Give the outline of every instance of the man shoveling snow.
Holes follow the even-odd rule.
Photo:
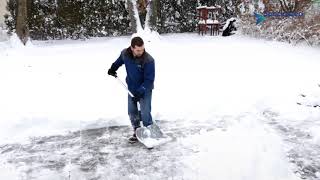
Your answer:
[[[152,91],[154,87],[155,71],[155,63],[153,58],[150,54],[145,51],[143,39],[139,37],[134,37],[131,41],[131,46],[123,50],[120,55],[118,59],[114,62],[109,70],[108,69],[108,74],[112,76],[117,77],[117,72],[118,68],[124,64],[127,72],[126,82],[128,86],[128,90],[133,94],[133,97],[128,94],[128,114],[134,131],[133,136],[129,138],[129,143],[134,143],[138,141],[136,134],[136,130],[140,127],[140,119],[143,123],[143,127],[147,127],[153,124],[151,113],[151,109]],[[141,104],[140,105],[141,111],[141,118],[138,109],[137,103]]]

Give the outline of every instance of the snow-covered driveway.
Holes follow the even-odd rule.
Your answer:
[[[13,43],[6,42],[0,44],[0,158],[1,168],[0,179],[53,179],[177,179],[280,180],[292,180],[302,178],[313,180],[320,178],[320,147],[320,108],[308,106],[308,103],[318,103],[320,95],[319,79],[320,75],[320,50],[303,47],[294,47],[286,44],[245,38],[240,36],[218,37],[199,36],[195,34],[172,34],[159,37],[146,36],[146,50],[156,59],[156,80],[153,95],[153,115],[165,132],[174,137],[173,141],[149,151],[139,144],[129,145],[125,139],[131,135],[127,114],[126,93],[118,83],[106,73],[110,65],[119,55],[121,50],[129,45],[130,37],[91,39],[87,41],[59,41],[33,42],[33,46],[22,48]],[[308,95],[303,100],[303,105],[296,105],[301,99],[302,92]],[[125,79],[125,71],[122,67],[118,73],[121,78]]]

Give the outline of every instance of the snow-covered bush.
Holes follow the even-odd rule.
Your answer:
[[[131,1],[123,0],[112,1],[108,0],[90,0],[86,1],[80,0],[35,0],[33,1],[29,0],[28,7],[28,24],[31,38],[40,40],[51,39],[61,39],[70,38],[74,39],[92,37],[124,35],[134,33],[135,20],[132,16],[132,10],[130,4]],[[149,22],[151,29],[161,33],[195,32],[197,24],[197,14],[196,7],[200,5],[218,5],[222,6],[222,13],[218,18],[221,23],[236,14],[236,0],[218,0],[213,3],[213,1],[183,0],[171,1],[173,0],[151,0],[150,2],[152,14]],[[18,0],[9,0],[7,8],[10,14],[6,16],[6,24],[10,32],[14,32],[15,28],[16,10]]]
[[[241,17],[241,25],[240,27],[243,34],[252,36],[258,38],[264,38],[278,41],[287,42],[295,45],[303,43],[312,46],[320,46],[320,9],[318,5],[314,3],[309,6],[304,6],[305,9],[302,8],[299,12],[304,13],[304,16],[298,17],[267,17],[263,23],[256,25],[256,20],[254,16],[250,12],[244,13]],[[273,11],[275,12],[280,11],[281,13],[281,8]],[[254,11],[259,12],[256,8]]]
[[[194,32],[196,29],[197,20],[196,14],[197,0],[190,0],[186,1],[182,0],[175,1],[169,0],[152,0],[152,15],[150,19],[151,28],[161,33],[170,33],[177,32],[175,33],[184,32]]]
[[[240,1],[234,0],[182,0],[173,1],[171,0],[152,0],[152,11],[153,11],[150,24],[152,28],[156,30],[160,33],[183,32],[195,32],[197,25],[198,21],[196,8],[201,5],[202,6],[220,6],[222,11],[217,17],[220,22],[224,22],[228,19],[232,17],[236,17],[238,9],[236,8]]]
[[[67,38],[76,39],[88,37],[122,35],[131,33],[129,14],[126,7],[126,0],[116,0],[118,1],[102,0],[97,1],[93,0],[84,1],[82,0],[33,0],[35,1],[28,0],[28,25],[30,32],[31,39],[38,39],[42,40],[49,39],[63,39]],[[17,0],[9,0],[7,7],[9,14],[5,16],[5,22],[8,27],[10,33],[15,30],[15,24],[17,5]]]

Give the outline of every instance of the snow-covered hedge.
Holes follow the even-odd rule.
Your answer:
[[[306,10],[302,11],[305,15],[301,17],[285,17],[279,18],[273,17],[269,17],[262,23],[256,26],[256,20],[254,16],[249,13],[241,16],[241,23],[240,27],[243,34],[259,38],[264,38],[279,41],[291,43],[295,45],[298,44],[306,44],[312,46],[320,46],[320,9],[318,5],[314,4],[307,8]]]
[[[114,1],[106,0],[90,0],[86,1],[80,0],[28,0],[28,24],[31,38],[44,40],[47,39],[63,39],[67,38],[76,39],[87,37],[121,35],[130,33],[130,22],[129,14],[126,7],[126,0],[118,0]],[[9,0],[7,8],[10,13],[4,18],[10,32],[14,31],[15,27],[15,20],[18,0]]]
[[[176,32],[174,33],[185,32],[194,32],[196,31],[198,21],[196,8],[201,5],[202,6],[220,6],[222,11],[216,18],[221,22],[225,21],[229,18],[236,16],[236,10],[237,12],[236,4],[236,0],[227,0],[229,1],[221,0],[178,0],[174,1],[170,0],[152,0],[153,5],[152,7],[153,15],[151,18],[151,22],[152,28],[157,30],[160,33],[171,33]]]
[[[184,1],[180,0],[176,1],[168,0],[152,0],[152,15],[150,24],[151,24],[152,29],[156,30],[160,33],[170,33],[177,32],[175,33],[186,32],[194,32],[196,29],[197,20],[196,14],[197,0],[192,0]]]
[[[135,29],[135,21],[132,17],[132,10],[128,0],[89,0],[85,1],[81,0],[28,0],[28,22],[31,38],[39,40],[54,39],[63,39],[68,38],[75,39],[100,36],[113,36],[131,34]],[[197,16],[196,7],[200,4],[209,6],[214,5],[213,1],[183,0],[171,1],[173,0],[150,0],[152,14],[150,21],[151,28],[161,33],[196,32]],[[7,9],[10,13],[6,17],[6,24],[10,32],[15,32],[15,24],[17,4],[17,0],[9,0]],[[219,21],[223,21],[235,14],[235,10],[233,0],[231,0],[226,3],[221,0],[216,2],[216,5],[222,4],[223,14],[218,17]]]

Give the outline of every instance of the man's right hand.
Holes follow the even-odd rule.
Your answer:
[[[111,68],[108,70],[108,75],[114,76],[116,79],[117,75],[116,71]]]
[[[133,102],[136,103],[140,101],[140,97],[133,96],[132,99]]]
[[[133,94],[134,96],[132,98],[133,101],[136,102],[140,101],[141,98],[142,100],[143,96],[143,95],[139,93],[135,93]]]

